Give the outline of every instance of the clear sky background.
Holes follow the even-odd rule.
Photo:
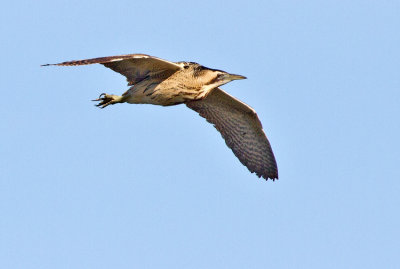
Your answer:
[[[1,52],[0,213],[0,268],[48,269],[169,268],[400,268],[400,121],[400,1],[394,1],[176,1],[6,1],[0,9]],[[99,65],[76,67],[40,67],[41,64],[128,53],[145,53],[173,61],[196,61],[206,66],[244,75],[249,79],[226,84],[223,89],[247,103],[257,111],[272,145],[279,166],[280,180],[273,182],[260,179],[246,169],[226,146],[219,133],[202,118],[184,106],[166,108],[149,105],[114,105],[100,111],[91,100],[103,92],[120,94],[127,89],[124,77]]]

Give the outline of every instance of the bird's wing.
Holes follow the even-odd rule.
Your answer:
[[[186,105],[197,112],[209,122],[213,124],[215,128],[219,131],[225,140],[227,145],[233,152],[241,162],[244,165],[248,168],[250,172],[255,172],[258,176],[266,179],[270,178],[274,180],[278,178],[278,171],[275,158],[269,142],[263,130],[260,122],[255,111],[250,107],[244,103],[236,99],[220,89],[215,87],[207,97],[201,100],[187,102]]]
[[[152,76],[167,77],[183,67],[178,64],[155,57],[143,54],[130,54],[127,55],[103,57],[81,60],[63,62],[56,64],[46,64],[42,66],[52,65],[63,66],[69,66],[86,65],[99,63],[125,76],[130,85],[132,85],[139,82],[148,76]]]

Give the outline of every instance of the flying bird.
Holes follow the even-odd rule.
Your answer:
[[[101,108],[120,103],[143,104],[150,104],[166,106],[184,104],[212,124],[220,132],[226,143],[243,165],[247,167],[250,172],[255,173],[258,177],[269,178],[273,180],[278,179],[278,171],[276,161],[271,147],[256,113],[251,107],[223,91],[219,87],[233,80],[245,79],[246,77],[239,75],[231,74],[221,70],[209,68],[194,62],[172,62],[143,54],[131,54],[125,55],[95,58],[43,65],[71,66],[86,65],[99,63],[123,75],[127,78],[129,89],[120,96],[103,93],[95,101],[100,102],[96,105]]]

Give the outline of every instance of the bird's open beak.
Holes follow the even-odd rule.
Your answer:
[[[248,79],[244,76],[233,74],[229,74],[228,73],[227,78],[232,81],[233,80]]]

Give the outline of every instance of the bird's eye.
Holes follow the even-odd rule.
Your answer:
[[[189,65],[185,65],[183,66],[184,68],[185,69],[189,68]]]

